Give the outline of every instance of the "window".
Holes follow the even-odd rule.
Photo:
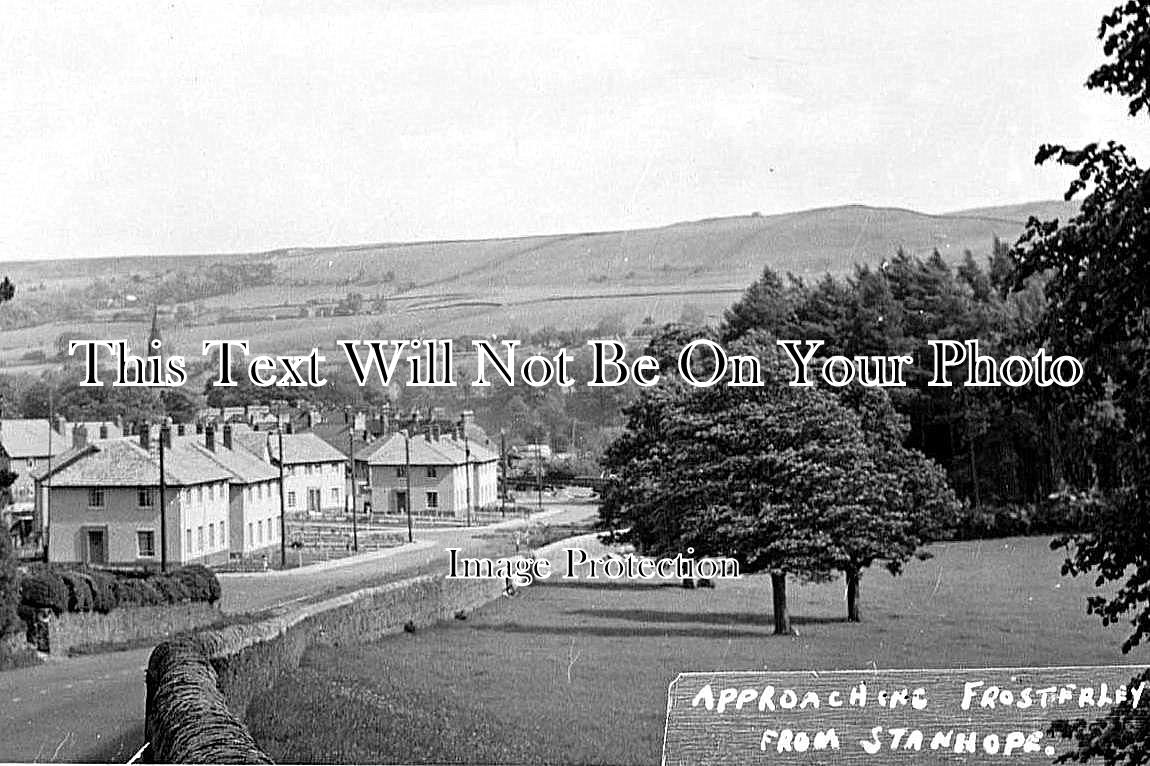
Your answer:
[[[137,539],[138,557],[142,558],[155,556],[155,535],[154,531],[148,530],[137,531]]]
[[[438,500],[438,492],[434,491],[430,491],[426,493],[426,507],[431,509],[438,508],[439,505]]]
[[[105,497],[103,489],[95,488],[91,488],[88,492],[88,506],[91,508],[101,508],[105,507]]]
[[[214,501],[215,497],[215,485],[213,484],[208,486],[208,497],[209,501]]]
[[[215,524],[211,522],[208,526],[208,543],[209,549],[215,549]]]
[[[260,483],[262,484],[257,485],[257,494],[260,499],[263,499],[264,495],[264,484]]]
[[[339,490],[336,486],[331,489],[331,500],[333,504],[338,504],[339,500]]]
[[[250,486],[245,488],[244,492],[245,502],[252,502],[252,490]]]
[[[184,502],[186,505],[190,505],[192,501],[192,492],[190,488],[189,489],[185,489],[183,493],[184,497]]]
[[[427,478],[437,478],[437,468],[434,466],[428,466],[426,469],[426,474]]]
[[[35,458],[29,458],[27,461],[27,469],[30,471],[36,469],[36,462]]]
[[[249,522],[247,526],[247,541],[248,545],[252,545],[255,540],[253,532],[253,523]]]
[[[263,544],[264,538],[264,521],[258,521],[258,542]]]
[[[151,508],[155,506],[155,494],[153,490],[149,488],[138,489],[138,506],[141,508]]]
[[[313,466],[309,463],[306,467],[306,474],[308,475],[312,475],[313,473]]]
[[[296,504],[296,493],[293,491],[289,491],[287,494],[287,506],[294,508]]]
[[[203,489],[203,485],[197,487],[197,499],[196,501],[198,504],[203,502],[204,496]]]
[[[399,478],[406,478],[406,466],[398,466],[396,469],[396,476]]]
[[[193,548],[192,547],[192,531],[189,527],[185,531],[185,549],[187,553],[191,553]]]
[[[204,528],[202,525],[197,527],[197,550],[203,551],[204,547]]]

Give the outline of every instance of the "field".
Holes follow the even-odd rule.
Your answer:
[[[505,333],[521,328],[587,328],[607,317],[631,329],[648,319],[657,324],[677,320],[684,311],[713,320],[768,266],[813,280],[825,273],[845,275],[858,263],[877,265],[901,248],[924,257],[936,248],[953,264],[968,250],[984,260],[995,236],[1012,243],[1031,214],[1065,219],[1074,208],[1066,203],[1041,203],[930,215],[908,210],[855,205],[774,215],[748,215],[679,223],[652,229],[497,239],[289,249],[257,254],[137,257],[75,261],[10,262],[3,270],[18,286],[17,300],[59,301],[63,288],[81,286],[99,277],[124,279],[199,268],[234,259],[272,262],[278,275],[275,284],[247,288],[203,300],[204,313],[193,327],[166,319],[161,324],[168,352],[198,357],[203,337],[251,338],[266,352],[303,352],[314,346],[331,350],[335,339],[353,337],[448,337]],[[0,331],[0,366],[32,373],[49,367],[60,335],[129,339],[142,345],[147,335],[149,321],[105,322],[89,319]],[[309,299],[336,301],[352,292],[388,298],[381,313],[300,318],[300,309]],[[223,322],[225,315],[236,312],[263,317],[276,314],[275,321]],[[48,361],[24,357],[35,350],[46,353]],[[150,317],[149,306],[139,306],[140,315]]]
[[[863,624],[845,623],[842,583],[791,586],[791,605],[797,636],[771,636],[769,583],[762,576],[721,583],[714,591],[684,590],[672,584],[547,581],[480,610],[468,619],[366,645],[311,648],[299,669],[250,707],[247,720],[256,738],[277,762],[411,762],[656,763],[660,757],[667,685],[679,671],[1032,666],[1136,663],[1150,660],[1147,649],[1124,657],[1119,649],[1125,626],[1106,628],[1084,612],[1090,582],[1059,577],[1060,555],[1049,550],[1047,537],[935,545],[932,560],[911,563],[898,579],[877,568],[863,577]]]

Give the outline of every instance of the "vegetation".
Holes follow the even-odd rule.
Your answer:
[[[958,505],[940,470],[920,454],[901,446],[906,427],[879,389],[857,397],[855,409],[830,391],[789,386],[782,362],[765,341],[732,344],[733,351],[759,355],[764,361],[765,386],[694,388],[673,379],[641,396],[628,411],[627,431],[609,448],[603,464],[613,478],[603,493],[599,524],[647,555],[727,556],[738,560],[743,573],[770,572],[775,631],[790,633],[786,587],[788,574],[823,580],[836,570],[847,574],[848,620],[860,620],[859,587],[861,572],[876,560],[885,560],[892,572],[948,526]]]
[[[1049,274],[1044,291],[1050,307],[1035,332],[1039,338],[1075,354],[1086,362],[1087,377],[1075,388],[1062,392],[1066,408],[1079,414],[1073,428],[1084,470],[1080,480],[1061,494],[1062,502],[1082,510],[1089,522],[1085,531],[1057,539],[1054,545],[1068,549],[1065,573],[1093,575],[1098,586],[1111,586],[1088,600],[1088,609],[1107,625],[1127,620],[1133,629],[1121,647],[1128,652],[1150,637],[1150,526],[1144,517],[1150,492],[1150,354],[1146,341],[1150,322],[1150,177],[1120,145],[1112,143],[1073,149],[1058,145],[1042,145],[1035,162],[1054,161],[1077,171],[1065,198],[1084,195],[1080,214],[1066,225],[1032,219],[1018,248],[1014,287],[1034,274]],[[1086,86],[1127,97],[1130,116],[1143,119],[1150,115],[1150,6],[1128,1],[1103,18],[1099,31],[1107,61],[1090,75]],[[1150,760],[1150,718],[1124,703],[1102,721],[1065,724],[1062,732],[1077,739],[1079,749],[1072,760],[1104,759],[1108,763],[1144,763]],[[1150,680],[1150,671],[1135,680]]]
[[[17,614],[18,596],[18,587],[16,579],[16,556],[11,541],[7,524],[1,524],[0,529],[0,640],[8,635],[19,632],[22,626]],[[10,496],[10,488],[16,477],[15,473],[9,470],[6,463],[0,463],[0,509],[8,503]],[[15,287],[7,276],[0,283],[0,304],[7,302],[15,295]],[[3,397],[0,393],[0,417],[3,417]]]
[[[34,564],[19,580],[20,605],[26,610],[47,609],[58,615],[67,612],[88,612],[106,613],[120,607],[147,606],[194,601],[217,602],[221,594],[219,582],[214,573],[200,565],[187,565],[165,574],[137,572],[116,572],[85,567],[72,568],[53,564]]]

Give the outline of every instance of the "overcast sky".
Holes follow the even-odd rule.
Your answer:
[[[632,228],[698,218],[854,203],[901,206],[931,212],[1059,197],[1070,177],[1063,171],[1033,167],[1039,142],[1120,139],[1146,158],[1145,126],[1126,118],[1122,100],[1086,91],[1081,84],[1102,57],[1096,24],[1116,0],[865,0],[760,0],[746,3],[663,0],[623,3],[530,0],[443,2],[64,3],[39,1],[0,7],[0,259],[248,251],[282,247]]]

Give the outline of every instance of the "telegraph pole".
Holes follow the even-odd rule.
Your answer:
[[[350,490],[347,498],[348,502],[344,505],[350,505],[351,511],[353,539],[352,548],[354,552],[358,552],[358,541],[355,496],[355,462],[353,441],[354,433],[354,418],[351,414],[350,406],[345,411],[345,419],[348,429],[348,456],[350,472]]]
[[[505,436],[505,431],[502,427],[500,430],[500,456],[501,478],[501,516],[505,517],[506,513],[507,487],[507,466]]]
[[[467,515],[467,527],[471,526],[471,512],[472,508],[471,493],[470,455],[469,446],[469,442],[463,417],[461,415],[460,422],[460,428],[463,436],[465,452],[465,468]]]
[[[166,492],[165,461],[166,441],[170,436],[170,428],[165,421],[159,428],[159,508],[160,522],[161,572],[167,572],[167,557],[168,549],[167,545]],[[150,429],[150,425],[146,421],[144,427]]]
[[[537,498],[538,510],[542,512],[542,469],[541,444],[536,444],[535,449],[537,457]]]
[[[410,433],[408,429],[404,429],[403,433],[405,441],[405,472],[406,490],[405,501],[408,529],[408,535],[409,543],[413,543],[412,502],[410,448]]]
[[[283,441],[283,423],[280,417],[278,406],[276,412],[277,425],[279,466],[279,483],[280,517],[281,524],[280,537],[281,569],[286,569],[286,512],[284,478],[284,469],[285,459]]]

